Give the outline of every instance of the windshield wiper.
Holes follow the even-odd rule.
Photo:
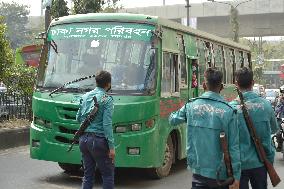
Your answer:
[[[51,46],[56,53],[57,54],[58,54],[57,45],[53,39],[50,43]],[[52,45],[52,43],[53,43],[53,44]]]
[[[52,97],[52,93],[53,94],[58,91],[64,88],[68,85],[78,82],[92,78],[96,77],[94,76],[96,75],[92,75],[84,77],[71,81],[66,83],[61,86],[62,87],[57,88],[50,93],[49,96]]]

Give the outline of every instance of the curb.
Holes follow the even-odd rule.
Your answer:
[[[1,129],[0,132],[0,150],[4,150],[4,149],[16,147],[26,145],[30,144],[29,143],[29,136],[30,130],[29,126],[26,127],[9,129]]]

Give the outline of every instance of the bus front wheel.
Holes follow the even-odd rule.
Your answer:
[[[81,168],[83,166],[76,164],[62,163],[58,163],[59,167],[65,171],[67,173],[74,173],[78,172]]]
[[[174,157],[174,148],[171,136],[169,136],[167,140],[166,146],[165,149],[164,158],[163,163],[161,167],[155,168],[149,170],[150,172],[150,176],[155,179],[160,179],[169,175],[173,163]]]

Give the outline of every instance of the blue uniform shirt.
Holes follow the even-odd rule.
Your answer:
[[[97,87],[95,89],[85,94],[81,97],[80,103],[80,107],[75,118],[81,123],[85,120],[89,113],[93,108],[94,104],[93,98],[95,95],[97,99],[99,104],[99,108],[97,114],[95,118],[88,128],[87,128],[85,132],[92,132],[96,133],[96,135],[102,136],[106,138],[108,142],[109,148],[112,149],[114,148],[114,144],[113,131],[112,125],[113,103],[113,99],[112,97],[107,95],[105,90],[101,88]]]
[[[277,123],[274,112],[271,106],[270,102],[259,96],[252,91],[248,91],[243,93],[245,103],[248,109],[249,114],[256,130],[257,134],[260,139],[262,143],[269,161],[273,164],[275,154],[275,150],[272,145],[271,138],[271,134],[275,133],[278,129]],[[260,161],[258,156],[253,142],[250,136],[249,130],[247,128],[241,108],[238,99],[229,103],[233,106],[237,108],[238,112],[238,124],[240,131],[240,139],[241,161],[242,169],[245,170],[261,167],[264,165]]]
[[[217,93],[211,92],[210,91],[204,93],[201,97],[191,101],[185,105],[178,111],[171,114],[169,118],[170,125],[177,125],[184,122],[187,122],[187,159],[188,165],[194,174],[197,174],[208,178],[217,179],[217,170],[221,170],[220,175],[220,179],[226,179],[227,177],[225,165],[222,160],[223,154],[220,143],[220,133],[224,130],[228,143],[228,148],[231,156],[234,178],[238,180],[240,179],[241,171],[239,141],[239,130],[236,121],[236,111]]]

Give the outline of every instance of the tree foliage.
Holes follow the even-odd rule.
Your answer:
[[[108,1],[106,5],[103,9],[102,12],[107,13],[114,13],[118,12],[118,10],[123,8],[122,6],[118,6],[118,4],[117,4],[119,0],[115,1]]]
[[[264,84],[263,75],[263,67],[259,66],[256,66],[253,71],[254,73],[254,79],[255,83]]]
[[[15,2],[10,3],[6,3],[2,2],[1,4],[0,2],[0,12],[1,16],[3,16],[5,21],[4,21],[7,26],[7,36],[11,43],[11,47],[14,49],[20,46],[21,46],[27,42],[30,32],[27,28],[29,9],[29,7],[25,5],[20,5]]]
[[[51,8],[51,13],[52,17],[56,18],[69,15],[69,9],[67,5],[67,2],[64,0],[53,0]]]
[[[105,12],[114,12],[114,11],[116,8],[117,2],[120,0],[73,0],[74,4],[74,10],[73,10],[75,14],[79,14],[94,13],[100,12],[104,10],[105,7],[105,5],[108,11]]]
[[[6,69],[12,65],[13,61],[13,53],[11,47],[10,49],[10,44],[7,38],[6,37],[6,27],[4,23],[4,18],[0,16],[0,81],[4,81],[4,80],[6,77]]]
[[[6,85],[9,92],[15,92],[26,95],[31,95],[33,92],[36,80],[36,72],[35,68],[26,66],[27,65],[19,64],[13,64],[12,66],[6,69],[6,77],[4,81],[5,85]]]
[[[13,54],[13,52],[10,46],[10,43],[6,36],[7,31],[6,27],[4,23],[4,18],[0,16],[0,81],[4,81],[3,82],[6,86],[8,90],[8,92],[17,92],[21,94],[32,94],[35,82],[35,69],[24,65],[19,65],[15,64]]]

